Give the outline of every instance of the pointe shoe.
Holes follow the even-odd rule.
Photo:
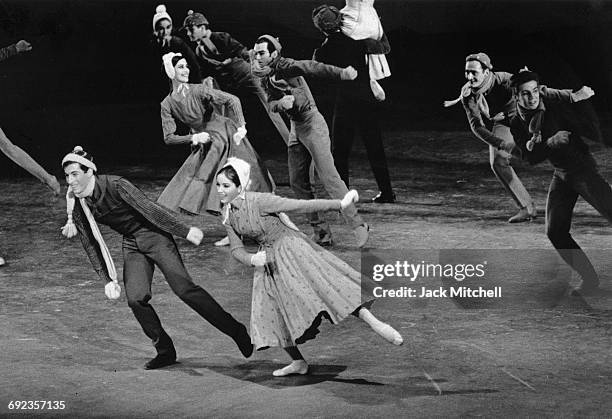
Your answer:
[[[6,264],[6,262],[4,258],[0,257],[0,266],[2,266]]]
[[[305,360],[296,360],[290,364],[280,369],[273,371],[273,377],[282,377],[290,375],[304,375],[308,374],[308,365]]]
[[[224,238],[214,243],[214,246],[218,247],[222,247],[227,246],[230,244],[229,238],[230,237],[226,236]]]
[[[385,323],[379,323],[381,324],[371,328],[382,337],[389,342],[397,346],[403,345],[403,337],[391,326]]]
[[[510,223],[517,223],[529,221],[534,220],[537,216],[537,210],[534,204],[532,204],[521,208],[518,213],[511,217],[508,221]]]

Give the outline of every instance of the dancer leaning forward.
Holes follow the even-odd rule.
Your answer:
[[[254,350],[245,326],[236,320],[219,305],[212,296],[193,282],[184,265],[173,236],[183,237],[198,246],[203,237],[202,231],[195,227],[189,227],[178,220],[174,214],[162,206],[148,199],[145,194],[124,178],[110,175],[96,175],[97,169],[90,155],[78,146],[64,157],[62,165],[69,186],[67,195],[68,211],[68,221],[61,231],[67,238],[78,234],[96,272],[106,282],[105,293],[110,300],[119,298],[121,289],[117,280],[117,274],[109,251],[97,226],[98,222],[106,225],[123,235],[123,256],[124,262],[123,279],[128,304],[144,332],[151,339],[158,355],[145,364],[145,369],[155,369],[176,363],[176,352],[172,340],[164,330],[155,311],[148,301],[152,298],[151,287],[153,273],[156,265],[160,268],[172,290],[179,298],[215,327],[232,338],[244,356],[249,357]]]
[[[389,325],[378,320],[369,310],[374,300],[362,291],[361,274],[307,237],[296,228],[283,211],[302,212],[344,210],[358,200],[357,192],[353,190],[348,192],[343,199],[319,200],[299,200],[282,198],[272,194],[248,191],[250,164],[231,157],[217,176],[217,188],[224,206],[223,215],[231,246],[232,255],[246,265],[255,266],[250,327],[253,343],[256,349],[264,349],[270,347],[283,347],[292,359],[290,364],[272,373],[277,377],[295,374],[308,374],[308,365],[296,346],[315,337],[323,317],[333,323],[338,323],[351,314],[363,320],[377,333],[391,343],[401,345],[403,340],[400,334]],[[260,250],[253,254],[245,251],[240,236],[253,238],[260,244]]]

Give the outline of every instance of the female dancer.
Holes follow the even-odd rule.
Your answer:
[[[163,56],[164,67],[168,76],[172,82],[172,91],[161,103],[161,116],[163,133],[166,144],[192,144],[192,152],[162,193],[158,199],[159,203],[173,210],[181,210],[194,214],[210,213],[219,214],[221,209],[219,197],[214,188],[215,174],[225,163],[229,156],[238,157],[248,162],[253,168],[251,190],[266,192],[271,192],[274,188],[273,180],[246,137],[245,121],[239,99],[233,95],[198,84],[188,84],[189,70],[187,62],[180,54],[168,53]],[[190,134],[182,135],[176,133],[177,129],[176,120],[190,128]],[[226,238],[214,244],[225,245],[230,243]]]
[[[282,198],[268,193],[247,192],[249,184],[249,164],[239,159],[230,158],[217,176],[217,189],[224,205],[223,215],[231,246],[232,255],[242,263],[256,267],[254,276],[250,330],[255,349],[263,349],[273,346],[282,346],[293,360],[290,365],[272,372],[275,377],[293,374],[307,374],[308,366],[296,345],[315,337],[323,317],[335,324],[351,314],[365,321],[374,331],[393,344],[401,345],[403,340],[400,334],[389,325],[378,320],[368,309],[373,302],[371,295],[362,303],[361,286],[361,275],[347,264],[309,239],[295,227],[281,211],[311,212],[316,211],[344,210],[358,200],[357,191],[350,190],[342,200],[298,200]],[[260,245],[260,251],[254,254],[247,253],[244,249],[240,236],[253,237]]]

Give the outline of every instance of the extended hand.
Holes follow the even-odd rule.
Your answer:
[[[296,98],[292,95],[284,95],[279,101],[280,106],[284,109],[287,110],[292,109]]]
[[[262,250],[263,251],[259,251],[251,256],[251,265],[253,266],[260,267],[265,265],[267,257],[266,256],[266,252]]]
[[[351,66],[347,66],[349,67],[344,68],[341,73],[341,80],[352,80],[356,79],[358,74],[357,70],[353,67]]]
[[[246,136],[247,132],[245,126],[241,126],[241,128],[240,126],[235,134],[234,132],[233,139],[236,145],[240,145],[241,142],[244,137]]]
[[[593,89],[587,86],[583,86],[576,92],[572,92],[571,95],[573,102],[576,102],[588,99],[594,95],[595,93]]]
[[[341,201],[341,209],[343,210],[347,208],[351,205],[357,202],[358,202],[359,198],[358,193],[356,190],[352,189],[346,193],[344,197]]]
[[[46,183],[48,187],[52,190],[55,196],[56,196],[60,195],[61,191],[61,187],[55,176],[51,176],[47,179]]]
[[[109,299],[114,300],[119,298],[120,297],[121,289],[117,281],[109,281],[105,286],[105,294]]]
[[[204,144],[210,141],[210,135],[206,132],[203,132],[199,133],[193,134],[191,139],[193,145]]]
[[[21,40],[16,43],[16,49],[18,53],[29,51],[32,49],[32,45],[28,42],[24,40]]]
[[[189,231],[186,238],[187,240],[196,246],[200,244],[203,238],[203,231],[196,227],[190,227]]]
[[[559,131],[548,139],[546,142],[549,148],[556,149],[569,144],[571,132],[561,130],[563,131]]]

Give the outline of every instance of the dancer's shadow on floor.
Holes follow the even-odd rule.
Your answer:
[[[271,388],[281,388],[305,386],[318,384],[324,382],[336,382],[355,385],[384,386],[383,383],[371,381],[359,378],[346,379],[338,377],[341,372],[345,371],[347,367],[343,365],[332,365],[318,364],[309,366],[309,373],[306,375],[295,375],[284,377],[273,377],[272,372],[277,369],[281,368],[285,365],[269,361],[256,361],[235,365],[223,365],[207,363],[194,358],[181,359],[179,363],[170,368],[174,371],[182,371],[190,375],[203,375],[199,370],[204,368],[236,379],[250,382]]]

